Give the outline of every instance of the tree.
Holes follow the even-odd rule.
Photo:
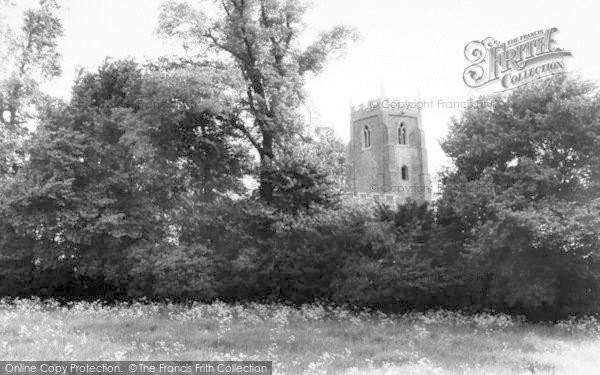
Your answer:
[[[554,319],[573,314],[583,315],[597,313],[600,300],[600,199],[596,199],[584,205],[561,201],[546,201],[521,210],[500,209],[497,217],[478,226],[474,238],[466,247],[475,265],[475,294],[491,307],[526,314],[533,318]]]
[[[19,173],[4,198],[10,212],[10,227],[35,245],[34,249],[7,247],[0,250],[8,259],[33,259],[36,264],[31,271],[36,275],[43,268],[62,275],[59,279],[79,287],[73,293],[86,289],[90,292],[102,290],[120,294],[128,292],[131,275],[138,275],[148,269],[136,263],[148,255],[148,266],[165,267],[165,259],[157,255],[158,248],[169,249],[176,247],[178,232],[174,218],[190,198],[235,192],[234,179],[241,178],[247,153],[241,145],[231,145],[233,135],[221,131],[230,117],[205,98],[205,81],[187,79],[184,73],[176,72],[169,76],[149,73],[132,60],[115,61],[107,60],[97,72],[81,73],[74,86],[70,103],[48,108],[33,138],[29,161]],[[174,262],[181,266],[184,258],[203,251],[201,246],[192,246],[174,251]],[[185,84],[177,90],[168,84]],[[158,275],[163,271],[157,268],[153,274]]]
[[[212,67],[200,67],[184,64],[165,63],[152,68],[144,80],[140,102],[143,128],[138,129],[156,149],[158,156],[170,163],[172,168],[180,171],[181,183],[180,190],[188,192],[189,198],[207,202],[215,200],[219,197],[245,194],[246,189],[242,182],[242,177],[251,171],[251,161],[248,147],[241,133],[234,124],[240,120],[229,97],[223,93],[223,88],[230,84],[230,78],[223,69]]]
[[[494,105],[467,109],[460,118],[452,121],[449,137],[441,144],[454,163],[454,168],[444,172],[443,179],[445,185],[438,206],[438,222],[448,229],[445,233],[462,243],[464,261],[471,265],[466,276],[471,277],[469,298],[485,305],[525,313],[538,317],[555,317],[562,314],[591,312],[600,299],[600,254],[598,244],[600,233],[596,215],[600,189],[600,156],[597,151],[600,145],[600,94],[594,84],[565,76],[557,76],[531,86],[521,88],[508,95],[483,98]]]
[[[292,213],[317,207],[335,207],[339,203],[342,193],[344,169],[344,146],[333,134],[333,129],[320,127],[313,134],[294,144],[287,145],[287,151],[278,156],[278,167],[267,170],[263,174],[264,178],[268,179],[273,188],[273,198],[271,204],[279,209]]]
[[[21,163],[23,155],[22,141],[27,132],[24,125],[35,117],[36,108],[47,99],[39,89],[40,82],[59,76],[61,72],[59,63],[60,55],[57,49],[58,41],[63,32],[61,22],[57,14],[59,8],[55,0],[40,0],[38,9],[26,9],[23,19],[23,23],[19,31],[15,31],[8,26],[0,23],[0,76],[0,145],[0,174],[14,173]],[[5,7],[10,5],[0,5]]]
[[[536,201],[551,197],[579,201],[586,201],[596,196],[599,190],[600,172],[600,155],[596,152],[600,141],[600,131],[598,122],[600,96],[594,84],[561,76],[517,91],[505,98],[498,96],[483,99],[493,104],[492,108],[474,108],[466,111],[460,119],[452,122],[450,129],[450,136],[443,142],[442,147],[452,160],[457,169],[456,173],[465,177],[467,181],[481,181],[487,177],[491,178],[499,193],[516,194],[526,201]]]
[[[356,37],[354,31],[339,26],[324,34],[303,50],[300,46],[302,19],[306,9],[304,3],[292,0],[229,0],[216,3],[218,16],[212,19],[204,12],[196,9],[186,3],[168,2],[163,5],[160,20],[159,31],[164,36],[182,41],[184,48],[192,63],[202,64],[208,61],[229,63],[235,76],[239,77],[239,85],[233,88],[240,98],[238,103],[246,121],[234,124],[254,147],[260,158],[260,195],[268,202],[272,201],[275,188],[271,174],[279,167],[278,158],[303,132],[303,122],[297,111],[304,97],[302,86],[307,72],[317,73],[321,71],[327,58],[334,52],[345,48],[347,41]]]

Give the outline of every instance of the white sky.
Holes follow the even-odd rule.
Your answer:
[[[310,97],[309,105],[314,125],[332,126],[339,137],[346,141],[349,137],[349,102],[356,104],[377,98],[384,86],[386,96],[406,100],[463,101],[482,92],[469,89],[462,80],[463,71],[468,65],[463,53],[466,43],[491,36],[503,42],[539,29],[557,27],[560,31],[556,36],[557,46],[571,51],[574,56],[566,61],[568,69],[590,79],[600,79],[600,51],[597,46],[600,35],[600,1],[512,1],[441,0],[437,1],[361,0],[316,0],[306,19],[309,35],[338,24],[357,27],[363,39],[350,48],[344,56],[331,62],[322,75],[309,79],[307,87]],[[170,48],[155,35],[160,0],[67,0],[62,12],[65,31],[60,47],[63,57],[63,76],[46,87],[52,94],[68,97],[76,68],[80,66],[93,69],[107,56],[116,57],[154,58],[169,53]],[[458,114],[459,110],[433,108],[423,110],[423,120],[429,156],[429,169],[433,178],[445,160],[438,141],[444,137],[451,114]]]

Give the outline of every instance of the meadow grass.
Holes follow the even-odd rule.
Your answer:
[[[100,303],[72,303],[64,307],[53,301],[28,300],[0,301],[0,360],[272,360],[275,374],[596,374],[600,373],[600,322],[592,317],[549,325],[532,324],[501,314],[485,314],[469,315],[446,311],[395,315],[364,311],[359,313],[321,305],[310,305],[294,308],[282,305],[264,305],[260,304],[234,305],[219,302],[187,306],[172,304],[138,303],[107,306]]]

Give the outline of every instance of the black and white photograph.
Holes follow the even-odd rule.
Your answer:
[[[223,375],[506,375],[600,375],[600,49],[599,1],[353,0],[0,0],[0,375],[150,374]]]

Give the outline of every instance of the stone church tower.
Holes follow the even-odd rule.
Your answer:
[[[404,203],[408,199],[420,202],[430,202],[432,188],[428,171],[424,132],[422,127],[420,111],[415,108],[406,109],[403,102],[382,98],[351,109],[351,138],[347,151],[347,167],[346,190],[356,198],[371,199],[388,203]]]

